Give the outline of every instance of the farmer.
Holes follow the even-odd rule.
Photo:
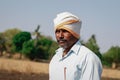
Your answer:
[[[71,13],[67,12],[63,12],[59,14],[58,14],[56,18],[54,20],[54,26],[56,39],[60,47],[56,50],[56,54],[55,54],[50,62],[49,69],[49,80],[99,80],[101,79],[102,69],[102,65],[100,60],[96,55],[96,54],[91,51],[91,50],[86,47],[82,45],[81,46],[80,39],[80,35],[81,23],[82,23],[80,19],[76,16]]]

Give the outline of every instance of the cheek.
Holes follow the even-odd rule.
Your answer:
[[[57,33],[55,33],[55,36],[57,36]]]
[[[64,34],[64,38],[68,40],[71,40],[72,36],[71,34]]]
[[[58,38],[58,34],[55,34],[55,37]]]

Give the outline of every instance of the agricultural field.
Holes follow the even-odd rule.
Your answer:
[[[47,67],[49,67],[49,63],[39,62],[35,62],[27,60],[22,60],[10,59],[0,58],[0,80],[47,80],[49,79],[48,72],[49,68]],[[120,80],[120,70],[117,69],[103,68],[102,79],[103,80]]]

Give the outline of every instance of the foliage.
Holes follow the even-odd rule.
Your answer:
[[[2,54],[5,49],[5,39],[2,33],[0,33],[0,56],[4,55]]]
[[[120,63],[120,47],[118,46],[112,46],[107,52],[103,54],[104,61],[105,61],[110,64],[112,64],[112,62],[119,63]]]
[[[52,38],[50,37],[46,37],[42,35],[38,32],[40,27],[38,24],[37,28],[34,33],[35,33],[36,37],[35,39],[31,40],[31,36],[30,32],[21,32],[20,30],[16,29],[9,29],[2,33],[0,33],[0,51],[1,53],[4,49],[5,50],[9,52],[19,52],[24,54],[24,55],[32,60],[37,59],[51,59],[55,53],[55,51],[58,47],[58,45],[56,41],[52,40]],[[101,54],[100,55],[99,47],[96,40],[95,35],[92,35],[86,43],[82,40],[81,39],[81,43],[90,49],[101,59],[102,59],[102,63],[106,65],[111,66],[112,62],[114,62],[119,63],[120,61],[120,47],[118,46],[112,46],[107,52],[103,54],[103,58]]]
[[[20,32],[20,30],[15,28],[13,29],[9,29],[2,33],[3,37],[4,35],[5,45],[6,51],[10,53],[11,51],[12,53],[12,48],[14,45],[12,43],[12,39],[16,34]]]
[[[54,50],[56,46],[53,45],[55,45],[55,41],[53,41],[50,37],[46,37],[40,34],[39,30],[40,28],[40,26],[38,25],[34,32],[31,34],[34,36],[36,36],[33,40],[25,42],[23,45],[22,54],[23,52],[25,56],[32,60],[41,59],[50,59],[51,57],[52,55],[53,57],[54,51]],[[50,47],[53,46],[55,47]]]
[[[23,50],[22,51],[25,55],[27,57],[32,60],[37,59],[48,59],[52,56],[51,55],[53,56],[53,52],[56,50],[53,50],[57,48],[55,48],[56,46],[51,47],[51,46],[56,44],[55,43],[54,41],[47,38],[43,36],[39,39],[38,38],[37,45],[35,45],[33,44],[37,41],[33,40],[31,40],[24,43],[23,46]]]
[[[85,43],[85,46],[89,48],[91,50],[102,60],[102,56],[99,50],[99,46],[97,44],[96,40],[95,35],[92,35],[90,39]]]
[[[16,47],[16,51],[18,51],[18,52],[22,50],[22,46],[24,42],[30,40],[31,38],[31,34],[28,32],[21,32],[17,34],[13,37],[13,43]]]
[[[49,54],[49,59],[51,59],[55,53],[55,51],[58,47],[58,45],[56,41],[52,41],[52,43],[48,52]]]
[[[46,37],[42,36],[40,40],[39,40],[37,44],[38,46],[36,47],[40,48],[41,51],[40,52],[38,56],[43,59],[49,59],[50,54],[53,54],[49,52],[52,52],[50,51],[53,43],[53,41]]]
[[[31,39],[31,35],[30,32],[21,32],[17,34],[13,37],[13,43],[15,46],[15,50],[16,52],[20,52],[22,54],[22,50],[24,42],[29,41]],[[21,58],[22,55],[19,57]]]
[[[22,53],[31,60],[33,60],[35,58],[35,54],[36,48],[34,46],[34,40],[30,40],[26,42],[24,42],[23,46]]]

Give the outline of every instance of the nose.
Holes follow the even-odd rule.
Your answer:
[[[63,33],[60,29],[59,37],[64,37]]]
[[[63,39],[64,38],[64,34],[62,30],[58,30],[56,33],[56,37],[59,39]]]

